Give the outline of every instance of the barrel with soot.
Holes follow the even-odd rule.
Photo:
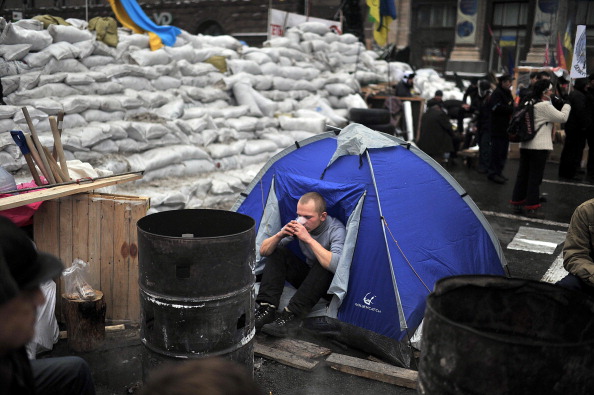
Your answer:
[[[221,356],[245,365],[249,372],[253,371],[254,306],[255,221],[249,216],[222,210],[193,209],[162,212],[146,216],[138,221],[139,271],[139,280],[141,307],[141,337],[148,355],[143,355],[143,376],[152,368],[166,361]]]
[[[488,276],[454,276],[436,282],[434,292],[429,295],[424,319],[418,393],[425,394],[591,394],[594,380],[594,298],[547,283],[528,280]]]

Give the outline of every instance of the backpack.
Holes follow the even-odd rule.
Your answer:
[[[513,114],[507,129],[507,134],[510,142],[524,142],[532,140],[538,131],[543,125],[535,130],[534,125],[534,104],[532,100],[523,103],[521,107]]]

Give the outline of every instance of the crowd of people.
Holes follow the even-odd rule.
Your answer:
[[[519,144],[519,165],[510,202],[514,213],[532,217],[541,217],[542,204],[547,199],[539,193],[546,164],[555,143],[563,143],[558,176],[560,181],[581,181],[583,172],[587,181],[594,182],[594,149],[589,149],[586,170],[581,170],[584,148],[594,146],[594,73],[587,78],[574,79],[572,85],[562,76],[558,76],[546,69],[531,73],[528,86],[520,86],[514,97],[512,93],[513,77],[507,74],[499,76],[495,85],[488,79],[473,79],[455,116],[445,106],[439,90],[434,98],[428,101],[421,122],[420,132],[416,142],[419,148],[441,163],[451,163],[459,149],[476,145],[478,149],[476,170],[493,183],[504,184],[510,181],[504,172],[510,147],[507,130],[514,113],[529,103],[533,106],[535,137]],[[470,117],[469,127],[464,130],[464,117]],[[452,123],[457,118],[457,127]]]

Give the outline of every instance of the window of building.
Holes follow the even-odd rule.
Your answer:
[[[457,10],[455,6],[449,5],[437,5],[433,4],[431,5],[424,5],[419,7],[417,11],[417,26],[423,26],[433,28],[441,28],[454,27],[456,22],[457,14]]]
[[[509,1],[505,2],[493,2],[492,17],[490,25],[492,29],[493,33],[489,55],[489,69],[498,72],[504,71],[511,73],[515,67],[517,62],[525,51],[526,43],[526,35],[528,19],[529,5],[528,1]]]

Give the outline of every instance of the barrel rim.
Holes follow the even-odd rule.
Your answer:
[[[181,209],[179,210],[171,210],[153,213],[139,219],[136,223],[137,231],[144,234],[154,236],[165,239],[172,239],[178,241],[190,241],[214,239],[221,239],[229,237],[234,237],[252,232],[255,227],[256,222],[254,218],[250,216],[232,211],[217,209]],[[146,219],[156,215],[168,215],[174,212],[181,212],[183,211],[187,212],[191,211],[196,212],[201,211],[220,212],[237,216],[248,218],[253,223],[246,230],[239,232],[216,236],[186,237],[172,236],[151,232],[141,228],[140,223]]]
[[[516,287],[525,284],[529,284],[539,286],[544,288],[549,287],[560,288],[553,284],[526,279],[514,279],[501,276],[487,275],[462,275],[443,278],[435,283],[434,291],[427,297],[426,309],[431,311],[436,317],[451,325],[464,331],[472,333],[478,336],[499,342],[528,347],[583,347],[586,345],[594,344],[594,338],[577,342],[549,342],[524,338],[516,340],[510,337],[482,331],[466,325],[456,322],[440,313],[431,305],[430,301],[441,295],[454,290],[462,286],[472,286],[483,287],[491,282],[488,280],[509,280],[517,283]],[[458,281],[464,279],[469,280],[473,278],[477,280],[483,280],[482,284]],[[565,292],[577,294],[577,292],[565,288],[561,288]],[[584,294],[583,296],[594,304],[594,299]],[[452,285],[442,286],[445,281],[452,282]],[[436,289],[441,285],[443,289]],[[579,293],[580,297],[583,294]]]

